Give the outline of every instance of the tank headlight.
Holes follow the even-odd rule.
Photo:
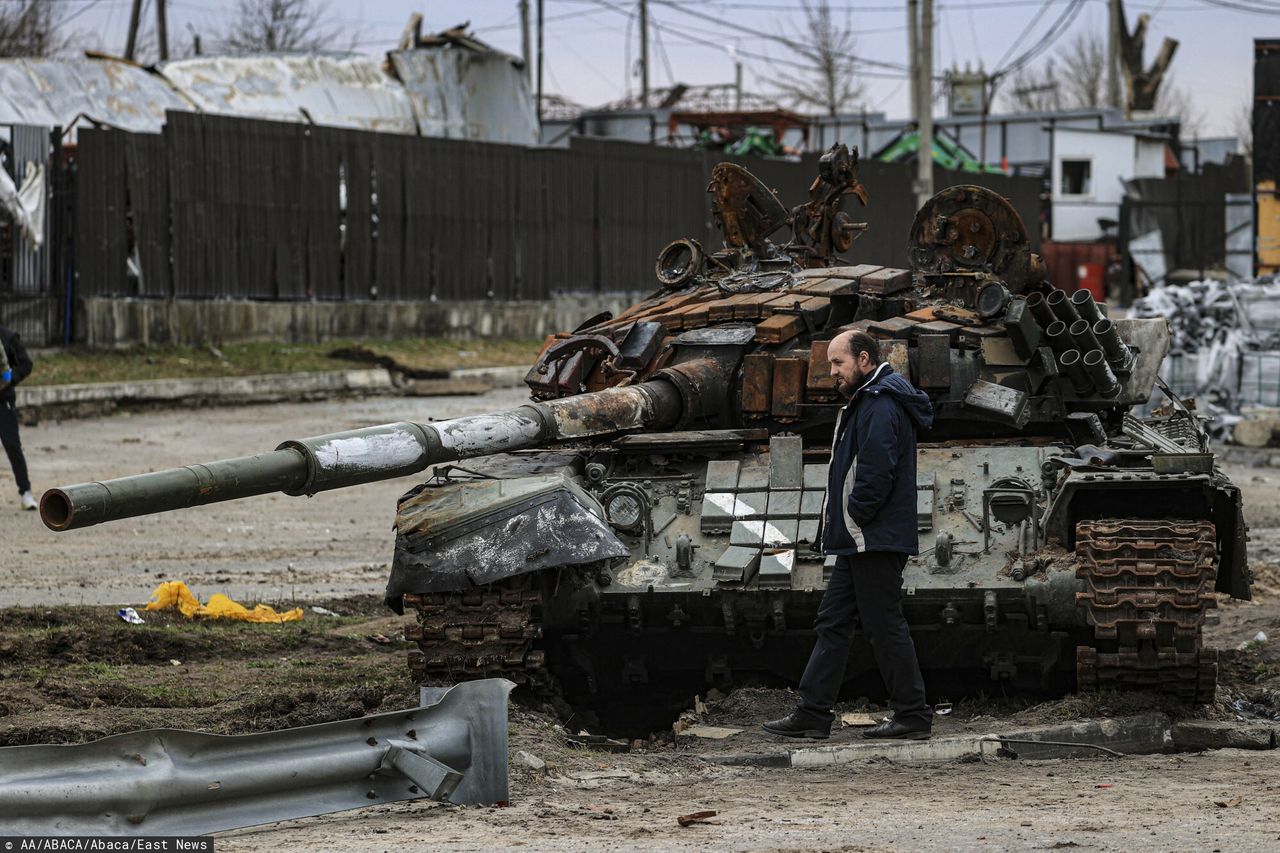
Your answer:
[[[609,523],[616,528],[626,530],[633,530],[639,526],[641,519],[641,507],[640,502],[633,494],[619,493],[607,502],[606,512]]]

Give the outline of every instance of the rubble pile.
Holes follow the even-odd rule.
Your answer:
[[[1250,350],[1280,350],[1280,283],[1247,281],[1231,283],[1213,280],[1202,280],[1183,285],[1161,287],[1133,303],[1130,315],[1137,318],[1166,317],[1170,326],[1172,351],[1188,353],[1204,351],[1230,337],[1232,332],[1240,332],[1239,343]]]
[[[1280,367],[1280,284],[1273,281],[1230,283],[1205,279],[1184,285],[1162,287],[1134,303],[1131,309],[1132,317],[1166,317],[1171,329],[1171,354],[1161,373],[1179,393],[1193,395],[1219,412],[1237,413],[1251,406],[1275,406],[1280,400],[1280,379],[1275,368]]]

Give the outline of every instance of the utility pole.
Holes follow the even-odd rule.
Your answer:
[[[913,118],[919,115],[919,104],[918,77],[916,71],[919,53],[919,0],[907,0],[908,32],[909,45],[908,50],[909,61],[911,69],[909,82],[910,112]]]
[[[647,109],[649,105],[649,73],[647,0],[639,0],[640,61],[641,81],[641,109]]]
[[[932,105],[933,47],[933,0],[920,0],[919,49],[914,59],[917,83],[918,99],[916,117],[918,136],[916,193],[918,208],[923,206],[933,195],[933,128]]]
[[[532,65],[530,19],[530,13],[529,0],[519,0],[519,12],[521,23],[522,47],[522,54],[527,80],[532,78]]]
[[[157,34],[159,54],[159,60],[163,62],[169,59],[166,8],[166,0],[156,0],[156,12]]]
[[[1107,57],[1107,105],[1112,108],[1119,108],[1121,104],[1120,77],[1121,49],[1123,22],[1123,12],[1121,0],[1108,0],[1109,12],[1109,29]]]
[[[537,0],[537,47],[536,110],[538,121],[541,128],[543,110],[544,48],[544,0]]]
[[[127,37],[127,42],[125,50],[125,58],[130,61],[135,60],[137,36],[141,11],[142,0],[133,0],[131,8],[129,25]]]

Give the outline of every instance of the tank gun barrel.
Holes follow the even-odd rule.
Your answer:
[[[275,492],[304,495],[414,474],[439,463],[643,428],[663,428],[677,423],[689,408],[680,389],[682,375],[543,402],[530,403],[505,412],[468,416],[427,424],[401,422],[285,442],[271,452],[108,480],[49,489],[40,500],[41,519],[52,530],[63,531],[115,520]]]

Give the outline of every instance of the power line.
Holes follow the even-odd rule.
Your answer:
[[[1252,3],[1236,2],[1229,0],[1202,0],[1200,1],[1212,6],[1256,15],[1269,16],[1280,15],[1280,7],[1272,6],[1259,0],[1252,0]]]
[[[666,0],[653,0],[658,3],[686,15],[710,22],[719,26],[759,38],[777,42],[793,50],[804,53],[806,46],[784,36],[764,32],[710,15],[692,10]],[[900,73],[889,78],[896,79],[907,72],[907,67],[901,64],[869,59],[864,57],[852,56],[847,58],[854,63],[893,70]],[[611,8],[622,14],[627,14],[625,9],[607,0],[577,0]],[[753,57],[776,63],[782,61],[758,54]],[[723,47],[722,43],[708,42],[708,45],[719,49]],[[668,35],[682,32],[666,27]],[[810,70],[815,67],[812,63],[800,64]],[[868,72],[859,70],[865,76],[879,76]],[[744,52],[744,56],[752,56]]]
[[[1067,31],[1078,15],[1084,4],[1084,0],[1072,0],[1072,2],[1055,21],[1040,39],[1022,54],[1006,64],[998,63],[998,67],[991,75],[993,79],[1018,71],[1033,59],[1042,53]]]
[[[655,43],[662,58],[667,75],[669,83],[674,86],[676,82],[669,57],[661,37],[664,28],[658,25],[658,23],[650,14],[650,20],[654,25]]]
[[[720,40],[713,40],[692,35],[687,31],[699,29],[691,26],[683,26],[678,29],[667,25],[654,23],[668,36],[701,46],[724,50],[724,41],[718,32],[714,35]],[[817,71],[822,70],[814,63],[774,57],[760,52],[738,49],[737,53],[740,57],[755,59],[775,65],[781,65],[806,71]],[[905,70],[897,73],[881,72],[859,69],[858,73],[866,78],[898,80],[904,79],[906,75]],[[609,0],[579,0],[612,9],[620,14],[629,15],[629,10]],[[795,43],[787,39],[787,45],[794,49]],[[768,38],[765,34],[753,33],[752,34]]]
[[[753,51],[736,49],[737,56],[755,59],[772,64],[786,66],[805,71],[820,71],[820,67],[813,63],[774,57]],[[687,42],[702,46],[723,49],[723,44],[690,35],[682,29],[674,29],[664,26],[663,30],[670,37],[683,39]],[[906,79],[907,75],[903,73],[894,73],[859,70],[860,76],[876,79],[897,80]]]
[[[678,11],[685,15],[695,17],[716,24],[721,27],[768,39],[800,52],[806,51],[807,46],[785,36],[762,32],[756,29],[688,8],[670,0],[654,0],[654,2]],[[847,57],[852,62],[904,72],[908,70],[906,65],[855,56]]]
[[[605,11],[611,11],[608,7],[599,8],[583,11],[566,12],[553,15],[548,15],[543,18],[544,24],[562,20],[598,14]],[[489,26],[480,26],[473,28],[476,33],[482,32],[489,33],[518,28],[521,24],[517,22],[512,24],[501,24]]]
[[[995,65],[998,69],[1005,63],[1017,48],[1017,47],[1038,23],[1054,0],[1043,0],[1040,8],[1015,39],[1010,44],[1008,48]]]

